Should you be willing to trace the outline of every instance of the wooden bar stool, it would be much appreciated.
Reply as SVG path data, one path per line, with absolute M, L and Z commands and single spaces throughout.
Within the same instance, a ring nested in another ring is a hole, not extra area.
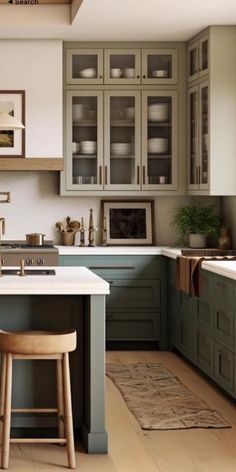
M 66 444 L 67 448 L 68 463 L 68 467 L 72 469 L 76 467 L 75 460 L 71 398 L 69 359 L 68 353 L 74 351 L 76 347 L 77 338 L 75 329 L 61 332 L 37 331 L 8 332 L 0 331 L 0 351 L 2 355 L 1 383 L 0 398 L 0 412 L 2 423 L 2 436 L 1 469 L 7 469 L 9 464 L 9 447 L 10 443 L 52 443 Z M 55 359 L 57 363 L 57 409 L 11 409 L 12 383 L 12 361 L 15 359 L 45 359 L 43 360 Z M 58 420 L 58 438 L 14 438 L 10 439 L 10 434 L 11 412 L 17 413 L 56 413 Z

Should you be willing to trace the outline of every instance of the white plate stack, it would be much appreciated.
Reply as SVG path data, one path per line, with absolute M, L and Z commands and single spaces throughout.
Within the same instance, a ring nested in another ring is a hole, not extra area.
M 125 156 L 130 154 L 131 150 L 131 144 L 126 142 L 121 142 L 123 143 L 116 142 L 118 143 L 111 143 L 111 154 L 117 156 Z
M 83 104 L 74 104 L 72 105 L 73 121 L 79 121 L 83 119 L 84 115 L 84 109 Z
M 97 150 L 97 142 L 95 141 L 81 141 L 80 144 L 80 152 L 83 154 L 95 154 Z
M 160 103 L 156 104 L 153 104 L 149 106 L 148 107 L 148 120 L 151 121 L 163 122 L 168 120 L 168 104 L 166 103 Z
M 168 139 L 166 138 L 152 138 L 148 140 L 148 153 L 155 154 L 163 154 L 167 153 L 168 149 Z
M 158 70 L 153 70 L 152 73 L 152 77 L 159 78 L 164 78 L 168 77 L 168 70 L 166 69 L 160 69 Z

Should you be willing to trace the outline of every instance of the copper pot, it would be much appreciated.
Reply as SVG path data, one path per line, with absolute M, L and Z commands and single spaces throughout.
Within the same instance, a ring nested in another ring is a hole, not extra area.
M 41 233 L 32 233 L 30 234 L 26 234 L 26 244 L 36 246 L 40 246 L 44 244 L 44 237 L 45 235 Z

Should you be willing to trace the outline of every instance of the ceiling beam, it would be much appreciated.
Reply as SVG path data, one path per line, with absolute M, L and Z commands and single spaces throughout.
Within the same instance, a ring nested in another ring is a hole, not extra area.
M 72 0 L 71 3 L 71 23 L 72 25 L 75 20 L 78 14 L 80 8 L 83 1 L 84 0 Z

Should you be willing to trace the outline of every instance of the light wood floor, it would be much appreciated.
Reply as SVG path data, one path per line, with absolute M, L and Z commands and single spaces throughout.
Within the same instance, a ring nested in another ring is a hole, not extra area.
M 107 426 L 109 437 L 109 455 L 87 455 L 77 447 L 77 470 L 81 472 L 235 472 L 236 468 L 236 405 L 211 385 L 186 362 L 176 355 L 169 352 L 150 352 L 146 351 L 132 352 L 107 352 L 107 362 L 128 362 L 145 361 L 162 362 L 174 373 L 193 391 L 203 399 L 207 401 L 210 406 L 218 410 L 232 425 L 232 429 L 204 430 L 200 429 L 172 431 L 142 431 L 137 422 L 127 408 L 121 396 L 110 380 L 107 380 Z M 66 463 L 65 448 L 52 445 L 12 445 L 10 456 L 10 470 L 20 472 L 46 472 L 65 470 Z

